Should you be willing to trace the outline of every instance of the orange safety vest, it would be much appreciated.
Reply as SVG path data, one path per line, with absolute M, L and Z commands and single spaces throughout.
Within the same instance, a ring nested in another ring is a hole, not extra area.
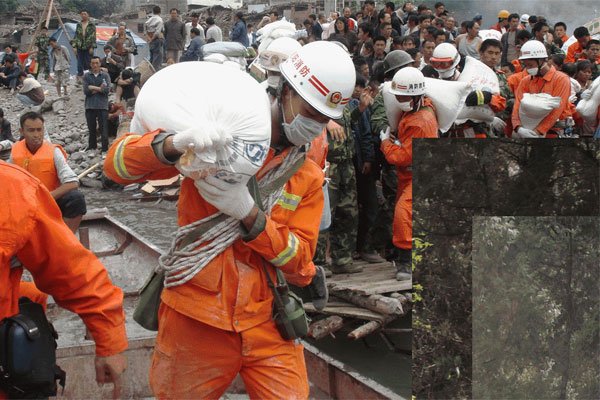
M 29 172 L 43 183 L 49 191 L 53 191 L 61 185 L 54 163 L 54 149 L 59 148 L 66 158 L 67 155 L 62 147 L 45 141 L 42 145 L 33 155 L 28 148 L 25 140 L 21 140 L 13 145 L 11 153 L 11 157 L 14 164 L 23 168 Z

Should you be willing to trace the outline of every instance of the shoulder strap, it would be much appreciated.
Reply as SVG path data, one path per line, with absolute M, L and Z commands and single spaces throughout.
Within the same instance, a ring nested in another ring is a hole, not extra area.
M 250 193 L 255 200 L 260 209 L 264 211 L 264 205 L 261 198 L 268 196 L 280 188 L 288 182 L 295 173 L 299 170 L 306 160 L 305 155 L 303 155 L 290 166 L 283 174 L 268 185 L 261 189 L 259 189 L 258 183 L 256 177 L 253 175 L 248 184 Z
M 303 164 L 305 160 L 305 156 L 301 157 L 288 168 L 279 178 L 274 180 L 271 184 L 261 190 L 260 190 L 255 175 L 250 179 L 247 184 L 251 195 L 260 209 L 264 212 L 264 205 L 262 201 L 262 196 L 267 196 L 271 193 L 285 184 L 299 169 Z M 228 218 L 227 214 L 220 214 L 214 218 L 200 225 L 188 233 L 180 243 L 178 247 L 182 248 L 192 243 L 210 229 Z

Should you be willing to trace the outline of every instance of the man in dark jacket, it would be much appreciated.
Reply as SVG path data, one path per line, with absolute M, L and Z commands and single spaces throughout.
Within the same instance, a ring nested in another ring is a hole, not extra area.
M 241 43 L 245 47 L 249 47 L 249 42 L 247 33 L 247 29 L 245 20 L 241 11 L 238 11 L 234 16 L 234 25 L 231 32 L 230 37 L 230 41 Z
M 5 62 L 4 67 L 0 68 L 0 85 L 8 86 L 11 90 L 12 94 L 18 83 L 18 78 L 21 72 L 21 70 L 17 62 L 15 56 L 7 55 L 5 58 Z
M 200 35 L 200 30 L 197 28 L 191 28 L 190 32 L 191 40 L 187 50 L 183 54 L 180 61 L 198 61 L 203 59 L 202 46 L 205 44 Z
M 108 107 L 108 97 L 110 86 L 110 79 L 109 75 L 101 70 L 100 66 L 101 62 L 99 57 L 92 57 L 90 71 L 85 74 L 83 78 L 83 89 L 85 96 L 85 103 L 86 117 L 89 133 L 89 142 L 88 149 L 97 149 L 97 127 L 99 127 L 101 133 L 102 151 L 108 151 L 108 134 L 107 129 Z
M 179 13 L 178 9 L 174 8 L 170 10 L 170 18 L 164 25 L 166 53 L 166 59 L 168 60 L 171 58 L 174 62 L 178 62 L 181 54 L 184 48 L 186 33 L 185 25 L 179 17 Z

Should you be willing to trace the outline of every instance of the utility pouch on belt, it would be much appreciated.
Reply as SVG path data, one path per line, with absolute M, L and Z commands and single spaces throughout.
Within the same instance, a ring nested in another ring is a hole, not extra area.
M 309 320 L 304 309 L 302 300 L 294 293 L 290 291 L 281 271 L 276 268 L 277 278 L 277 286 L 274 285 L 266 268 L 263 262 L 263 269 L 267 277 L 268 283 L 272 290 L 274 299 L 273 306 L 273 319 L 280 334 L 284 340 L 292 340 L 306 336 L 308 332 L 308 328 Z
M 147 330 L 156 331 L 158 330 L 158 311 L 160 304 L 162 291 L 164 287 L 164 272 L 158 272 L 154 271 L 148 280 L 144 285 L 140 291 L 139 301 L 134 311 L 133 318 L 137 323 Z
M 28 399 L 46 398 L 57 394 L 57 380 L 64 389 L 66 373 L 56 365 L 56 340 L 58 336 L 52 326 L 46 318 L 42 306 L 23 296 L 19 301 L 19 314 L 6 318 L 0 322 L 0 389 L 6 393 L 9 398 Z

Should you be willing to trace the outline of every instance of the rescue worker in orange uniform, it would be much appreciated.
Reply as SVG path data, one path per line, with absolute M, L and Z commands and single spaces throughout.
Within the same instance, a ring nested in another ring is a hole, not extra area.
M 0 320 L 19 313 L 18 299 L 21 295 L 20 280 L 25 264 L 38 285 L 44 292 L 51 294 L 60 306 L 80 315 L 96 341 L 96 379 L 98 383 L 114 382 L 114 398 L 120 397 L 122 388 L 121 375 L 127 364 L 126 357 L 122 353 L 127 347 L 122 291 L 111 283 L 105 268 L 94 255 L 83 247 L 61 219 L 60 211 L 50 193 L 40 181 L 19 167 L 0 161 L 0 181 L 2 185 L 0 200 L 5 210 L 0 214 Z M 0 390 L 0 399 L 5 397 Z
M 577 61 L 583 58 L 583 59 L 587 58 L 585 51 L 587 44 L 591 38 L 589 30 L 585 27 L 581 26 L 574 30 L 573 34 L 576 39 L 576 42 L 571 44 L 568 48 L 566 57 L 564 63 L 572 63 Z
M 83 194 L 77 190 L 79 185 L 77 176 L 66 162 L 66 154 L 61 146 L 44 141 L 44 120 L 41 114 L 33 112 L 27 112 L 20 117 L 20 132 L 24 140 L 18 141 L 12 146 L 11 155 L 9 161 L 25 169 L 41 181 L 50 192 L 60 208 L 64 221 L 74 233 L 77 229 L 83 216 L 86 212 L 86 206 Z
M 308 158 L 284 186 L 285 205 L 277 204 L 268 215 L 262 212 L 254 203 L 245 185 L 226 183 L 213 176 L 195 181 L 187 178 L 182 182 L 178 210 L 179 225 L 186 225 L 220 212 L 239 220 L 243 236 L 218 255 L 190 280 L 178 286 L 166 287 L 162 293 L 156 345 L 150 375 L 150 382 L 156 398 L 219 398 L 239 372 L 251 398 L 307 398 L 309 391 L 302 344 L 282 339 L 272 319 L 273 297 L 263 270 L 264 265 L 274 281 L 276 267 L 284 272 L 289 283 L 303 287 L 310 282 L 315 272 L 312 261 L 317 241 L 319 224 L 323 206 L 323 171 Z M 318 41 L 302 47 L 280 66 L 282 77 L 276 99 L 271 106 L 271 148 L 263 166 L 256 176 L 259 181 L 270 170 L 280 164 L 290 152 L 309 143 L 321 133 L 330 119 L 339 119 L 354 89 L 355 73 L 351 59 L 342 47 L 330 42 Z M 104 166 L 106 175 L 120 183 L 126 183 L 171 177 L 179 173 L 174 164 L 186 148 L 178 138 L 179 132 L 173 134 L 158 130 L 144 135 L 127 134 L 115 142 L 108 153 Z
M 398 265 L 397 280 L 410 279 L 412 254 L 412 145 L 413 139 L 424 138 L 437 138 L 439 127 L 431 100 L 425 97 L 425 79 L 423 75 L 417 68 L 407 67 L 400 70 L 394 75 L 389 93 L 394 94 L 403 112 L 398 125 L 398 137 L 399 143 L 394 142 L 388 131 L 380 133 L 381 143 L 381 149 L 387 161 L 397 167 L 398 185 L 393 225 L 393 245 L 400 249 L 400 259 Z
M 440 75 L 440 79 L 452 81 L 457 81 L 460 76 L 460 72 L 458 68 L 461 56 L 455 46 L 449 43 L 440 43 L 434 50 L 430 63 Z M 501 113 L 506 107 L 506 99 L 499 94 L 492 94 L 491 92 L 479 90 L 474 90 L 466 97 L 465 104 L 468 106 L 479 106 L 488 105 L 494 113 Z M 486 123 L 469 120 L 460 124 L 454 124 L 451 128 L 445 135 L 448 137 L 483 138 L 487 138 L 489 129 Z
M 546 48 L 540 41 L 530 40 L 522 46 L 520 60 L 522 60 L 529 75 L 522 80 L 515 93 L 515 103 L 512 115 L 512 120 L 514 132 L 512 137 L 521 138 L 556 138 L 561 126 L 556 126 L 557 120 L 563 121 L 571 115 L 569 99 L 571 89 L 570 78 L 565 74 L 556 70 L 554 66 L 549 66 Z M 533 130 L 522 127 L 519 114 L 520 104 L 524 93 L 546 93 L 552 96 L 561 98 L 560 105 L 549 113 Z

